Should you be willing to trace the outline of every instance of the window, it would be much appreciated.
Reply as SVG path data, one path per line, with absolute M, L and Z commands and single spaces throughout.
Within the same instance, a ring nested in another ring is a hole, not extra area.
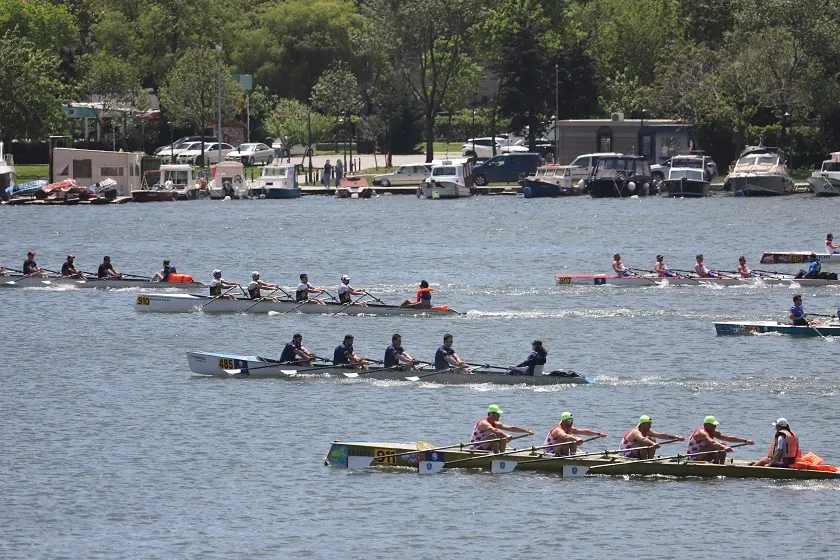
M 653 139 L 653 135 L 646 134 L 641 136 L 641 155 L 646 158 L 654 157 Z
M 69 175 L 69 165 L 67 165 L 58 172 L 57 175 L 61 176 L 65 176 Z
M 597 133 L 597 143 L 596 150 L 600 152 L 613 152 L 612 147 L 613 135 L 612 130 L 608 127 L 601 127 Z
M 89 158 L 84 160 L 73 160 L 73 177 L 76 179 L 85 178 L 89 179 L 92 178 L 92 162 Z
M 118 166 L 120 167 L 112 166 L 104 166 L 100 168 L 100 175 L 106 177 L 120 176 L 124 176 L 124 167 Z

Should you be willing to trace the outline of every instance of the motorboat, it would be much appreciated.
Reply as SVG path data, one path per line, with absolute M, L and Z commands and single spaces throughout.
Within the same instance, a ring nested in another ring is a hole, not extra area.
M 733 169 L 724 181 L 724 191 L 730 191 L 739 196 L 771 196 L 789 194 L 794 193 L 794 184 L 785 167 L 785 155 L 781 149 L 774 147 L 765 147 L 761 145 L 757 147 L 748 147 L 740 155 Z
M 626 155 L 617 155 L 609 156 L 605 155 L 599 158 L 590 176 L 585 180 L 588 191 L 592 198 L 627 198 L 633 196 L 647 196 L 655 193 L 651 187 L 653 183 L 649 164 L 642 156 Z
M 571 166 L 548 165 L 540 167 L 533 173 L 523 178 L 520 183 L 524 197 L 529 198 L 567 196 L 574 196 L 583 194 L 583 187 L 573 183 Z
M 368 185 L 366 178 L 361 176 L 350 176 L 344 175 L 339 181 L 335 196 L 338 198 L 366 199 L 372 197 L 373 191 Z
M 811 177 L 808 178 L 808 183 L 816 196 L 836 196 L 840 195 L 840 152 L 834 152 L 830 154 L 830 159 L 823 161 L 820 170 L 812 173 Z
M 187 200 L 199 198 L 201 191 L 196 178 L 195 168 L 187 164 L 164 164 L 160 166 L 160 181 L 154 186 L 159 190 L 174 191 L 177 200 Z
M 261 171 L 261 175 L 256 184 L 251 187 L 248 192 L 250 196 L 260 197 L 264 196 L 267 199 L 286 199 L 297 198 L 301 196 L 301 190 L 298 183 L 298 177 L 295 164 L 276 164 L 272 163 L 264 166 Z
M 704 197 L 709 194 L 710 184 L 710 174 L 707 156 L 697 155 L 684 155 L 682 156 L 674 156 L 671 160 L 667 178 L 662 183 L 661 191 L 672 197 Z
M 472 161 L 468 159 L 455 159 L 451 160 L 444 160 L 438 164 L 433 166 L 429 177 L 420 188 L 417 196 L 424 196 L 428 199 L 442 199 L 468 197 L 473 194 L 474 184 L 472 173 Z
M 4 143 L 0 140 L 0 197 L 3 200 L 8 200 L 14 191 L 14 187 L 16 182 L 16 172 L 11 156 L 6 156 L 4 152 Z
M 218 200 L 228 198 L 247 198 L 248 192 L 248 185 L 246 184 L 244 166 L 240 161 L 224 161 L 212 166 L 213 177 L 208 186 L 209 195 L 211 199 Z

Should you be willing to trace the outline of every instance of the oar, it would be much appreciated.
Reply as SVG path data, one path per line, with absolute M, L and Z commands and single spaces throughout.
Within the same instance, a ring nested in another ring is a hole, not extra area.
M 600 455 L 605 455 L 605 456 L 629 450 L 618 450 L 609 450 L 580 454 L 560 456 L 543 457 L 531 460 L 518 462 L 518 464 L 525 464 L 537 462 L 543 462 L 555 460 L 570 459 L 575 459 Z M 660 446 L 676 442 L 682 440 L 667 440 L 659 443 Z M 640 447 L 630 448 L 633 450 L 654 448 L 656 446 L 646 446 Z M 548 447 L 564 445 L 563 443 L 556 443 L 551 446 L 545 446 Z M 585 442 L 600 436 L 595 436 L 595 437 L 584 440 Z M 510 470 L 515 469 L 516 465 L 515 463 Z M 498 472 L 510 472 L 506 470 L 504 471 L 495 471 Z
M 23 274 L 23 271 L 21 270 L 7 267 L 3 267 L 5 270 L 21 274 Z
M 689 454 L 687 453 L 642 460 L 636 460 L 631 463 L 633 464 L 639 464 L 644 463 L 657 462 L 665 460 L 685 458 L 708 454 L 718 453 L 723 450 L 715 450 L 709 451 Z M 609 464 L 605 465 L 597 465 L 589 468 L 591 470 L 597 468 L 603 468 L 613 466 L 615 464 Z M 734 448 L 749 445 L 748 443 L 742 443 L 729 446 L 731 449 Z
M 810 313 L 809 311 L 808 315 L 811 316 L 821 317 L 828 318 L 837 318 L 837 315 L 822 314 L 814 313 Z
M 283 314 L 287 314 L 295 311 L 301 307 L 307 304 L 310 300 L 309 301 L 308 299 L 301 302 L 296 306 L 291 309 L 290 309 L 283 313 Z
M 330 365 L 332 366 L 323 366 L 316 368 L 309 368 L 293 370 L 291 369 L 279 370 L 286 375 L 292 376 L 299 373 L 321 370 L 331 368 L 344 367 L 342 366 Z M 292 366 L 293 363 L 276 361 L 277 362 L 250 368 L 244 368 L 248 371 L 252 371 L 266 368 L 288 366 Z M 242 369 L 224 369 L 225 373 L 232 375 L 238 374 L 242 372 Z
M 350 301 L 344 304 L 342 304 L 341 308 L 334 312 L 329 314 L 330 316 L 339 313 L 343 311 L 347 308 L 355 304 L 362 299 L 368 295 L 365 293 L 354 301 Z
M 756 269 L 752 269 L 756 272 L 757 272 L 770 275 L 781 278 L 786 279 L 790 278 L 791 280 L 794 276 L 795 275 L 774 272 Z
M 658 280 L 656 279 L 662 280 L 662 279 L 666 280 L 669 278 L 666 276 L 659 276 L 658 272 L 654 270 L 642 269 L 633 269 L 636 270 L 641 270 L 648 273 L 656 276 L 656 278 L 650 280 Z M 675 269 L 670 269 L 666 272 L 674 273 L 674 278 L 679 278 L 683 279 L 688 277 L 679 274 Z
M 214 301 L 222 297 L 223 296 L 228 294 L 236 288 L 238 286 L 234 286 L 221 294 L 212 298 L 211 300 L 202 305 L 199 309 L 202 309 Z
M 457 368 L 449 368 L 447 369 L 434 371 L 423 375 L 417 376 L 410 376 L 404 377 L 405 380 L 412 381 L 418 381 L 421 379 L 435 375 L 439 374 L 448 373 L 452 373 Z
M 365 296 L 366 295 L 370 297 L 378 303 L 382 304 L 387 306 L 389 304 L 387 304 L 375 296 L 374 296 L 368 292 L 365 292 Z
M 461 443 L 443 446 L 435 447 L 428 449 L 421 449 L 409 451 L 391 455 L 390 453 L 387 457 L 399 457 L 421 453 L 441 451 L 449 449 L 469 447 L 474 444 L 471 442 L 461 442 Z M 497 438 L 485 440 L 480 443 L 488 443 L 507 440 L 507 438 Z M 489 453 L 490 451 L 469 449 L 470 452 L 479 453 L 483 456 Z M 522 437 L 528 434 L 523 434 L 523 436 L 517 436 Z
M 394 371 L 393 367 L 384 367 L 380 368 L 368 370 L 364 370 L 357 372 L 342 372 L 342 376 L 343 375 L 348 378 L 356 378 L 362 375 L 386 371 Z
M 468 365 L 484 369 L 492 369 L 503 370 L 507 371 L 509 369 L 508 367 L 494 366 L 487 364 L 483 364 L 464 362 Z
M 254 304 L 243 310 L 243 313 L 247 312 L 251 309 L 256 306 L 263 301 L 272 294 L 279 290 L 279 285 L 278 287 L 267 294 L 266 295 L 259 298 L 257 300 Z
M 324 293 L 330 297 L 332 301 L 339 302 L 339 300 L 329 292 L 325 289 L 323 289 L 323 293 Z
M 808 326 L 812 329 L 820 336 L 825 340 L 829 341 L 833 340 L 824 335 L 814 326 L 809 322 L 808 321 Z
M 563 444 L 559 444 L 555 443 L 546 445 L 538 446 L 502 452 L 495 454 L 491 455 L 495 459 L 499 457 L 506 456 L 527 451 L 534 452 L 539 449 L 543 449 Z M 474 460 L 474 458 L 468 458 L 464 459 L 461 459 L 449 462 L 445 462 L 447 466 L 468 461 Z M 586 442 L 599 438 L 601 436 L 594 436 L 584 440 Z
M 753 269 L 749 272 L 754 273 L 759 273 L 757 276 L 759 278 L 763 278 L 767 277 L 775 279 L 781 279 L 775 275 L 768 275 L 760 273 L 758 270 Z M 741 276 L 741 273 L 737 271 L 719 271 L 729 273 L 735 275 L 736 278 L 749 279 L 749 276 Z
M 310 357 L 315 359 L 318 360 L 326 362 L 331 362 L 332 360 L 315 355 L 310 353 Z

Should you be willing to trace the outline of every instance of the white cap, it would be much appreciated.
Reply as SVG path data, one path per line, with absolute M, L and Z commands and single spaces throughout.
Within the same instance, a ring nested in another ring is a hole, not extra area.
M 252 272 L 252 278 L 258 278 L 260 275 L 261 274 L 257 271 L 253 271 L 255 272 Z
M 777 421 L 772 424 L 773 426 L 782 427 L 788 428 L 789 426 L 788 421 L 784 418 L 779 418 Z
M 220 274 L 223 272 L 219 269 L 217 269 L 213 271 L 213 275 Z
M 343 275 L 341 278 L 342 281 L 349 281 L 350 279 L 351 278 L 347 275 Z

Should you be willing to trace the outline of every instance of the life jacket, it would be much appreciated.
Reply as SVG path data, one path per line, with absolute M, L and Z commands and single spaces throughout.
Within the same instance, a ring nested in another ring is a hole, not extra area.
M 470 443 L 474 444 L 483 442 L 484 440 L 491 439 L 494 435 L 494 431 L 483 431 L 478 428 L 481 422 L 485 420 L 492 426 L 495 428 L 496 425 L 494 421 L 489 418 L 489 416 L 478 421 L 475 426 L 471 438 Z M 477 445 L 473 445 L 473 449 L 477 449 L 481 446 Z
M 190 283 L 194 282 L 194 277 L 191 275 L 175 273 L 171 271 L 166 279 L 167 282 L 172 283 Z
M 800 459 L 801 457 L 801 452 L 799 448 L 798 438 L 790 429 L 781 429 L 771 440 L 769 449 L 768 456 L 772 457 L 775 453 L 776 449 L 775 447 L 778 433 L 784 434 L 786 439 L 785 444 L 785 448 L 782 455 L 782 460 L 792 463 Z
M 705 428 L 702 426 L 692 432 L 689 438 L 688 443 L 687 455 L 692 457 L 701 451 L 703 447 L 702 443 L 697 441 L 695 436 L 701 431 L 705 432 Z M 714 440 L 714 436 L 706 432 L 709 436 L 711 440 Z
M 435 289 L 430 287 L 428 288 L 421 288 L 417 290 L 416 297 L 416 301 L 421 301 L 426 300 L 430 302 L 431 300 L 431 293 Z

